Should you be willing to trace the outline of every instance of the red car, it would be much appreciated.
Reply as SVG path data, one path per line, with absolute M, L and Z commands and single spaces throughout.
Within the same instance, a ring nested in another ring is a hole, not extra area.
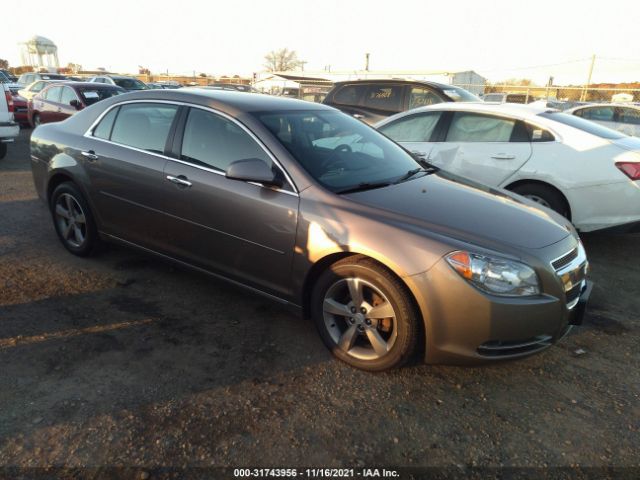
M 61 121 L 71 116 L 80 110 L 101 100 L 126 92 L 122 87 L 85 82 L 69 82 L 67 83 L 53 83 L 47 86 L 29 101 L 28 108 L 28 119 L 30 124 L 35 127 L 41 124 Z
M 21 127 L 29 126 L 28 113 L 28 103 L 26 99 L 20 95 L 18 91 L 23 87 L 17 84 L 9 84 L 9 89 L 12 95 L 14 107 L 14 118 L 16 122 L 20 124 Z

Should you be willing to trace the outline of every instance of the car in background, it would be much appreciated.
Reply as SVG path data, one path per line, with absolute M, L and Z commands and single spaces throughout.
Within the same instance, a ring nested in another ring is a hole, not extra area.
M 36 81 L 43 80 L 54 80 L 58 81 L 63 80 L 70 80 L 66 75 L 51 73 L 37 73 L 31 72 L 29 73 L 24 73 L 18 78 L 17 83 L 24 86 L 28 85 Z
M 597 104 L 592 104 L 571 108 L 564 112 L 584 119 L 593 121 L 610 128 L 631 136 L 640 137 L 640 107 L 635 105 Z
M 536 98 L 534 96 L 520 93 L 486 93 L 482 98 L 483 102 L 502 103 L 509 103 L 526 104 L 531 103 L 536 101 Z
M 19 78 L 7 70 L 5 69 L 0 69 L 0 82 L 5 83 L 16 83 L 18 79 Z M 9 81 L 5 82 L 2 78 L 5 78 Z
M 14 109 L 13 96 L 7 84 L 3 83 L 0 83 L 0 159 L 5 158 L 7 151 L 7 144 L 13 142 L 15 137 L 19 135 L 19 125 L 14 119 Z
M 121 87 L 127 91 L 133 91 L 146 90 L 150 88 L 145 83 L 134 77 L 117 75 L 102 75 L 92 77 L 87 81 L 94 83 L 110 85 Z
M 53 83 L 65 83 L 70 80 L 38 80 L 26 86 L 22 86 L 22 88 L 18 91 L 19 95 L 27 100 L 27 102 L 44 89 L 48 84 Z
M 41 125 L 31 136 L 31 164 L 35 189 L 49 208 L 53 226 L 63 246 L 75 256 L 88 256 L 101 239 L 128 245 L 230 281 L 292 307 L 313 320 L 324 343 L 335 356 L 353 366 L 376 372 L 400 366 L 419 355 L 431 363 L 479 363 L 522 357 L 546 349 L 582 320 L 589 291 L 586 254 L 571 223 L 553 211 L 535 209 L 527 199 L 470 182 L 419 162 L 398 145 L 365 124 L 328 106 L 274 96 L 196 89 L 168 91 L 150 90 L 107 99 L 60 124 Z M 357 137 L 360 149 L 344 149 L 344 142 Z
M 17 123 L 22 127 L 29 127 L 28 114 L 28 102 L 25 98 L 20 95 L 21 85 L 15 83 L 6 84 L 12 94 L 14 107 L 14 118 Z
M 112 85 L 106 85 L 87 82 L 69 82 L 67 83 L 52 83 L 45 88 L 29 102 L 28 115 L 29 122 L 32 126 L 36 127 L 42 124 L 62 121 L 88 106 L 110 97 L 127 92 L 123 88 Z
M 423 106 L 445 102 L 480 102 L 480 98 L 469 92 L 459 87 L 426 81 L 388 80 L 360 80 L 337 82 L 327 94 L 323 102 L 371 125 L 397 113 Z
M 620 231 L 640 230 L 640 140 L 571 115 L 546 108 L 535 108 L 528 105 L 511 105 L 446 103 L 408 111 L 385 120 L 376 125 L 380 131 L 429 163 L 450 172 L 493 187 L 499 187 L 519 194 L 570 219 L 578 229 L 585 232 L 616 227 Z

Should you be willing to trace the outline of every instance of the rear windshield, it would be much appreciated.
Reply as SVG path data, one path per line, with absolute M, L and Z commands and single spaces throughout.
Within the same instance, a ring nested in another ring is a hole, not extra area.
M 113 78 L 115 84 L 127 90 L 143 90 L 148 88 L 144 83 L 139 80 L 135 79 L 123 78 L 125 79 Z
M 605 139 L 612 140 L 620 139 L 626 137 L 626 135 L 603 126 L 597 123 L 580 118 L 576 116 L 558 112 L 544 112 L 539 114 L 539 116 L 567 125 Z
M 125 92 L 116 88 L 106 88 L 84 87 L 80 87 L 82 88 L 77 88 L 86 106 L 91 105 L 99 101 Z
M 41 74 L 40 77 L 41 79 L 46 80 L 62 80 L 67 79 L 67 77 L 63 75 L 55 74 Z
M 447 86 L 442 89 L 444 94 L 448 96 L 452 100 L 455 102 L 478 102 L 482 101 L 480 98 L 465 89 L 453 86 Z

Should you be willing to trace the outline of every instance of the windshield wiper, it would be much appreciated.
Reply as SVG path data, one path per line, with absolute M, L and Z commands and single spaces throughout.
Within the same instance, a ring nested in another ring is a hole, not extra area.
M 437 171 L 438 168 L 429 164 L 425 162 L 424 166 L 414 169 L 410 170 L 404 175 L 394 182 L 394 184 L 401 183 L 409 179 L 415 175 L 419 173 L 431 174 Z
M 388 186 L 393 184 L 390 182 L 378 182 L 376 183 L 364 182 L 355 186 L 346 188 L 345 189 L 336 191 L 335 193 L 340 194 L 354 193 L 356 192 L 380 188 Z

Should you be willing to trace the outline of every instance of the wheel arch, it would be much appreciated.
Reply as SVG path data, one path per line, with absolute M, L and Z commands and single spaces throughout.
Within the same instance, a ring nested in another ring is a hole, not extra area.
M 502 187 L 507 190 L 512 191 L 516 188 L 520 186 L 529 184 L 532 185 L 538 185 L 546 187 L 552 189 L 560 195 L 564 202 L 567 208 L 568 215 L 568 219 L 571 220 L 572 214 L 571 205 L 567 197 L 560 189 L 553 185 L 545 181 L 533 179 L 520 179 Z

